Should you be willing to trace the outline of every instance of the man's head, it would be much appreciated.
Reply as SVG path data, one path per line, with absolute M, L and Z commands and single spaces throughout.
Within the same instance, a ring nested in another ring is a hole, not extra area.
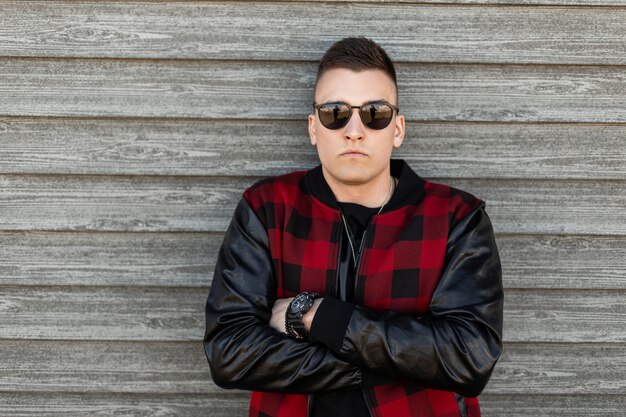
M 314 94 L 315 106 L 326 105 L 319 109 L 315 108 L 313 114 L 309 115 L 309 132 L 311 143 L 316 145 L 325 176 L 331 185 L 361 185 L 376 182 L 388 181 L 390 159 L 393 148 L 401 146 L 404 136 L 404 117 L 397 113 L 397 87 L 395 70 L 392 62 L 384 50 L 374 42 L 365 38 L 346 38 L 335 43 L 324 55 L 319 65 Z M 366 105 L 362 110 L 353 107 Z M 346 105 L 354 108 L 348 111 Z
M 317 90 L 317 86 L 321 77 L 329 70 L 339 68 L 349 69 L 356 72 L 367 70 L 379 70 L 383 72 L 393 81 L 396 92 L 396 104 L 397 102 L 397 82 L 395 69 L 393 63 L 384 49 L 374 41 L 363 37 L 349 37 L 341 40 L 335 43 L 325 52 L 318 65 L 317 74 L 314 91 Z

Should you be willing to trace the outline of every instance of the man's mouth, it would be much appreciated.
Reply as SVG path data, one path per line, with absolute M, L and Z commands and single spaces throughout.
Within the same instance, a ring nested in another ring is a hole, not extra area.
M 340 154 L 343 156 L 368 156 L 365 153 L 357 150 L 350 150 Z

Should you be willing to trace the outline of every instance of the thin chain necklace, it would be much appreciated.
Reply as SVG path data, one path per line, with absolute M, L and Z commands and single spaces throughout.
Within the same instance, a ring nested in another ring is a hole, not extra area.
M 360 244 L 358 252 L 355 252 L 355 249 L 350 230 L 349 230 L 343 211 L 341 215 L 343 224 L 347 234 L 348 240 L 351 250 L 353 256 L 354 266 L 356 270 L 358 263 L 363 248 L 366 240 L 367 226 L 363 233 Z M 383 204 L 380 208 L 376 214 L 377 215 L 381 213 L 387 203 L 388 203 L 395 188 L 395 181 L 392 176 L 390 176 L 391 180 L 390 187 L 388 194 Z

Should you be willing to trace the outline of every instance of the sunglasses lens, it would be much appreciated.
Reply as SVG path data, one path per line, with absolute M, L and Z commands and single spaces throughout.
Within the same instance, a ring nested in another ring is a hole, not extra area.
M 348 122 L 351 115 L 351 111 L 350 107 L 342 103 L 328 103 L 319 107 L 318 112 L 319 119 L 323 126 L 329 129 L 339 129 L 345 126 Z
M 368 127 L 375 130 L 380 130 L 386 128 L 390 123 L 393 117 L 394 110 L 389 105 L 382 103 L 371 103 L 373 104 L 368 104 L 362 107 L 360 112 L 360 116 L 364 124 Z

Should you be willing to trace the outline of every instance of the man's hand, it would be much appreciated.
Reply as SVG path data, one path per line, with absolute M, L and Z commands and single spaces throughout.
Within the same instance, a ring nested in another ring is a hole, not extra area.
M 276 300 L 272 309 L 272 314 L 269 325 L 282 333 L 286 333 L 285 324 L 285 317 L 286 311 L 293 298 L 294 297 Z M 303 316 L 302 320 L 306 331 L 309 332 L 313 320 L 318 307 L 323 298 L 319 298 L 314 301 L 312 308 L 305 314 Z
M 272 309 L 272 315 L 270 321 L 270 326 L 283 333 L 286 333 L 285 322 L 285 317 L 286 311 L 289 305 L 293 299 L 294 298 L 278 299 L 276 300 Z

